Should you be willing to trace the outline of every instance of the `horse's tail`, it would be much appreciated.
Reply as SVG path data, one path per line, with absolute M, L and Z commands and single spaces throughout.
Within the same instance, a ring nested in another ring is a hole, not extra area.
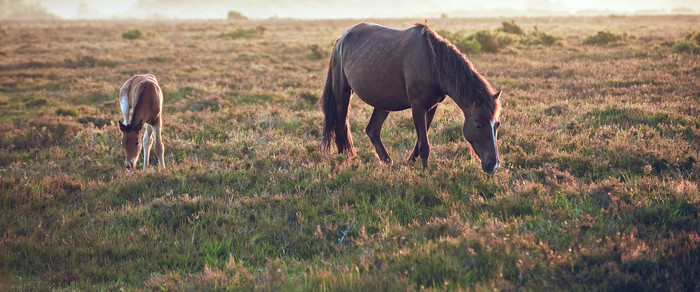
M 335 133 L 337 124 L 337 111 L 336 100 L 333 89 L 333 78 L 332 69 L 333 63 L 331 57 L 331 60 L 328 71 L 326 82 L 320 102 L 321 102 L 321 107 L 324 114 L 324 121 L 323 136 L 321 144 L 321 153 L 330 153 L 331 142 Z

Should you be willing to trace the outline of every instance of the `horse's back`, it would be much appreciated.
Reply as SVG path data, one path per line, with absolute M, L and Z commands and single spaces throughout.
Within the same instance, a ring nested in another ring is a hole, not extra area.
M 361 23 L 349 29 L 338 41 L 336 45 L 336 51 L 341 53 L 342 67 L 349 85 L 358 97 L 370 105 L 387 110 L 402 110 L 410 107 L 408 96 L 406 91 L 407 83 L 418 78 L 430 78 L 430 76 L 416 76 L 416 72 L 422 74 L 431 70 L 422 70 L 416 71 L 415 68 L 429 68 L 429 58 L 426 45 L 422 36 L 422 27 L 416 26 L 403 30 L 396 30 L 373 24 Z

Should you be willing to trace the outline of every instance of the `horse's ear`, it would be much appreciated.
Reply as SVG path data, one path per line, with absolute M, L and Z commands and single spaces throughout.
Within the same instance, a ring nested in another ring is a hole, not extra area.
M 495 101 L 496 100 L 499 99 L 502 91 L 502 89 L 500 89 L 496 94 L 495 93 L 493 97 Z
M 124 125 L 121 121 L 117 122 L 119 123 L 119 128 L 121 132 L 127 132 L 128 128 L 126 125 Z

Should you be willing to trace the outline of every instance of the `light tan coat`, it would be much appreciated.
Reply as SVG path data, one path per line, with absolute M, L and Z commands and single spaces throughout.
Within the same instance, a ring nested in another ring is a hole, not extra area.
M 144 75 L 135 75 L 124 83 L 120 90 L 120 106 L 123 114 L 124 122 L 120 122 L 120 129 L 122 133 L 122 139 L 121 143 L 125 150 L 126 159 L 125 162 L 126 169 L 131 169 L 136 166 L 141 147 L 138 137 L 141 128 L 146 124 L 146 129 L 142 140 L 144 156 L 144 170 L 148 168 L 149 155 L 153 140 L 155 139 L 155 151 L 158 159 L 158 163 L 161 168 L 165 167 L 163 158 L 164 152 L 161 135 L 163 94 L 157 80 L 153 74 L 146 74 Z

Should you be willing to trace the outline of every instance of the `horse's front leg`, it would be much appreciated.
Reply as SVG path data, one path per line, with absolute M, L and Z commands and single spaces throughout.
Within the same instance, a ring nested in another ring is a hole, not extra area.
M 430 127 L 437 108 L 437 105 L 431 109 L 427 111 L 426 116 L 426 137 L 429 132 Z M 416 159 L 420 156 L 419 151 L 420 139 L 417 139 L 414 149 L 408 160 L 409 163 L 412 163 L 416 161 Z
M 412 107 L 412 115 L 418 139 L 417 144 L 419 156 L 421 157 L 422 162 L 424 171 L 428 169 L 428 161 L 430 150 L 430 146 L 427 135 L 427 114 L 425 109 L 418 107 Z
M 386 150 L 382 141 L 381 140 L 381 132 L 382 126 L 388 115 L 389 111 L 379 109 L 375 108 L 372 114 L 369 122 L 366 129 L 366 132 L 370 140 L 373 144 L 375 148 L 377 154 L 380 160 L 384 163 L 389 166 L 392 164 L 392 161 Z

